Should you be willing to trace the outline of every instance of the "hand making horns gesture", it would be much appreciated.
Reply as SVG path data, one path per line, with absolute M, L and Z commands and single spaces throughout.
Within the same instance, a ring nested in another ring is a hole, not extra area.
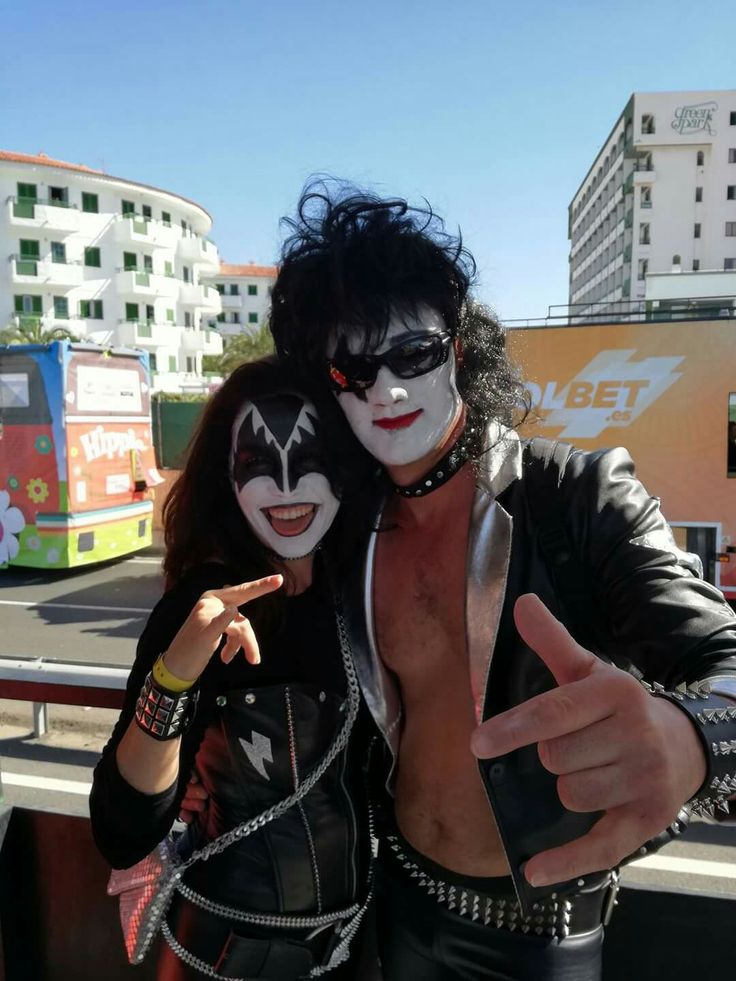
M 558 797 L 567 809 L 578 812 L 601 811 L 602 815 L 589 833 L 569 843 L 538 854 L 528 861 L 524 873 L 533 886 L 546 885 L 614 866 L 673 821 L 681 805 L 697 791 L 705 776 L 706 762 L 697 732 L 685 713 L 665 699 L 653 698 L 631 675 L 603 661 L 579 645 L 533 593 L 518 598 L 514 610 L 516 626 L 525 643 L 540 656 L 554 676 L 558 686 L 482 723 L 473 735 L 472 749 L 479 758 L 500 756 L 535 743 L 543 766 L 557 777 Z
M 195 681 L 206 667 L 224 635 L 226 639 L 220 655 L 223 662 L 229 663 L 242 648 L 247 661 L 252 664 L 260 664 L 260 654 L 257 640 L 250 622 L 238 609 L 244 605 L 281 587 L 284 576 L 275 574 L 253 581 L 206 591 L 199 599 L 164 655 L 164 662 L 169 671 L 181 679 Z

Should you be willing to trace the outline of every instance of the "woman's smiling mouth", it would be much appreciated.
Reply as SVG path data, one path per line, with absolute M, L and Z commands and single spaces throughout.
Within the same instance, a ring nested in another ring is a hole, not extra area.
M 275 506 L 262 509 L 274 531 L 282 537 L 292 537 L 302 534 L 309 528 L 313 521 L 319 506 L 313 503 L 300 503 L 291 505 Z

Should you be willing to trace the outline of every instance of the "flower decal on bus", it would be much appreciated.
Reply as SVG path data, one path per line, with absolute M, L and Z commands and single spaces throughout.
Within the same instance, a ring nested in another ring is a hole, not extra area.
M 17 556 L 19 549 L 18 536 L 24 527 L 26 523 L 22 513 L 18 508 L 10 506 L 10 497 L 7 491 L 0 490 L 0 565 L 5 564 Z
M 29 499 L 36 504 L 41 504 L 49 497 L 49 489 L 47 484 L 40 478 L 33 478 L 26 484 L 26 489 Z
M 42 434 L 35 439 L 34 446 L 37 452 L 45 455 L 51 452 L 52 446 L 51 440 L 48 435 Z

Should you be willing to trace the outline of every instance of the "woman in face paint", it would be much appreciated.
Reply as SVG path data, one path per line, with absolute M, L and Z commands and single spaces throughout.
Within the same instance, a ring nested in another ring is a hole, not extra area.
M 340 575 L 338 555 L 350 558 L 350 547 L 339 521 L 340 503 L 362 479 L 359 470 L 350 473 L 350 446 L 339 446 L 339 434 L 326 434 L 314 403 L 296 390 L 278 363 L 269 359 L 238 368 L 210 400 L 188 452 L 187 462 L 164 507 L 167 590 L 153 612 L 140 641 L 121 716 L 96 770 L 90 805 L 96 843 L 114 867 L 127 868 L 147 855 L 167 833 L 185 795 L 192 819 L 177 848 L 184 857 L 289 798 L 321 763 L 350 718 L 349 737 L 314 788 L 277 818 L 184 873 L 184 890 L 176 892 L 167 916 L 169 934 L 192 955 L 188 967 L 169 945 L 161 944 L 158 981 L 183 981 L 216 970 L 224 976 L 296 981 L 318 966 L 331 965 L 330 977 L 360 978 L 356 940 L 351 948 L 341 940 L 367 896 L 370 838 L 360 763 L 365 756 L 370 727 L 348 682 L 347 653 L 339 643 L 332 582 Z M 140 695 L 150 671 L 154 688 L 196 707 L 193 722 L 167 738 L 157 738 Z M 199 782 L 186 789 L 193 767 Z M 230 912 L 214 916 L 213 905 Z

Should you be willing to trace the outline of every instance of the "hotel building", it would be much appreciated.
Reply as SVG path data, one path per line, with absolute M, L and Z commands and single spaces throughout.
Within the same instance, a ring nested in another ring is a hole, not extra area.
M 180 195 L 79 165 L 51 159 L 47 156 L 0 151 L 0 253 L 7 260 L 0 265 L 0 328 L 38 322 L 43 328 L 64 327 L 77 337 L 109 346 L 144 348 L 150 355 L 154 390 L 202 390 L 202 355 L 222 353 L 222 338 L 208 327 L 222 311 L 220 293 L 206 281 L 206 275 L 221 268 L 217 248 L 207 237 L 213 221 L 205 209 Z
M 575 317 L 606 311 L 626 311 L 632 302 L 647 299 L 647 277 L 653 274 L 708 273 L 707 289 L 732 293 L 736 263 L 736 90 L 663 93 L 634 93 L 621 113 L 569 205 L 569 304 Z M 703 294 L 690 275 L 679 296 Z M 671 297 L 679 291 L 677 283 L 670 282 L 665 292 Z
M 263 266 L 252 264 L 239 265 L 222 263 L 216 275 L 210 272 L 202 277 L 203 281 L 214 287 L 219 292 L 222 310 L 215 318 L 210 318 L 210 326 L 216 326 L 220 334 L 225 337 L 248 332 L 253 333 L 260 329 L 266 321 L 270 304 L 270 294 L 278 271 L 276 266 Z

